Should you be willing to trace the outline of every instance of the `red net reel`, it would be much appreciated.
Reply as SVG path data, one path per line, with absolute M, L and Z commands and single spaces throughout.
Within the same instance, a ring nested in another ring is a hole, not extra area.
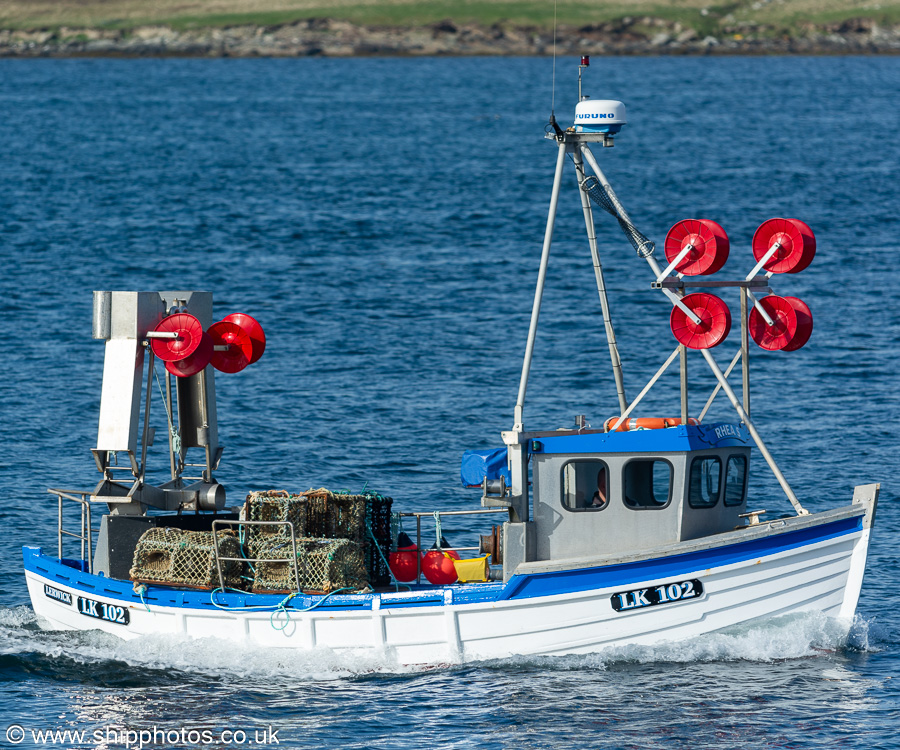
M 202 332 L 199 343 L 192 354 L 182 359 L 175 361 L 167 361 L 165 365 L 168 372 L 178 377 L 190 377 L 200 372 L 209 364 L 214 351 L 213 339 L 207 332 Z
M 664 252 L 670 265 L 688 245 L 693 247 L 675 267 L 676 271 L 688 276 L 713 274 L 723 267 L 729 255 L 729 240 L 723 228 L 714 221 L 690 219 L 678 222 L 668 231 L 664 245 Z
M 776 242 L 782 245 L 765 264 L 763 269 L 776 273 L 798 273 L 808 267 L 815 255 L 816 241 L 813 233 L 809 226 L 800 220 L 796 219 L 773 218 L 762 223 L 753 235 L 752 246 L 753 254 L 758 263 Z
M 252 354 L 249 359 L 249 364 L 252 364 L 259 360 L 263 354 L 266 344 L 266 338 L 262 327 L 255 319 L 248 315 L 243 313 L 234 313 L 225 317 L 224 321 L 233 323 L 240 327 L 250 339 L 252 346 Z
M 773 325 L 769 326 L 755 305 L 750 314 L 748 325 L 749 332 L 754 341 L 763 349 L 771 351 L 779 350 L 793 351 L 805 345 L 811 336 L 813 325 L 811 312 L 808 306 L 798 298 L 770 295 L 759 300 L 760 304 L 773 321 Z
M 250 364 L 253 353 L 253 343 L 248 333 L 234 321 L 224 320 L 214 324 L 208 329 L 208 333 L 212 339 L 214 346 L 227 346 L 226 350 L 214 350 L 210 362 L 217 370 L 227 373 L 235 373 L 241 371 Z
M 754 304 L 750 314 L 750 319 L 748 323 L 750 335 L 760 348 L 772 352 L 784 349 L 796 339 L 800 327 L 796 310 L 788 297 L 780 297 L 776 294 L 771 294 L 767 297 L 763 297 L 759 303 L 772 320 L 772 325 L 768 324 Z M 809 316 L 809 330 L 806 334 L 807 341 L 812 331 L 812 316 Z
M 783 349 L 783 351 L 794 351 L 805 345 L 810 339 L 813 328 L 813 320 L 810 308 L 801 300 L 795 297 L 784 297 L 791 305 L 797 317 L 797 331 L 792 339 Z
M 700 323 L 694 323 L 680 307 L 674 307 L 670 316 L 670 324 L 673 334 L 680 344 L 692 349 L 707 349 L 717 346 L 728 336 L 731 326 L 731 316 L 729 308 L 724 301 L 714 295 L 706 293 L 695 293 L 683 297 L 681 301 L 700 319 Z
M 172 362 L 182 360 L 192 355 L 201 344 L 204 332 L 201 324 L 197 318 L 188 313 L 177 313 L 164 318 L 157 326 L 154 332 L 171 333 L 177 334 L 177 338 L 150 338 L 150 345 L 153 352 L 158 358 L 166 362 Z

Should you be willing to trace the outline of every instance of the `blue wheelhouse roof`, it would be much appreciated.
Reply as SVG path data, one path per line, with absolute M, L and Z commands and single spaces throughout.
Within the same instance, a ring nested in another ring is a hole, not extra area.
M 531 441 L 530 452 L 541 454 L 635 453 L 686 452 L 732 447 L 749 447 L 753 443 L 748 430 L 743 425 L 732 423 L 711 423 L 698 425 L 684 425 L 667 428 L 605 433 L 598 432 L 584 433 L 571 433 L 541 437 Z

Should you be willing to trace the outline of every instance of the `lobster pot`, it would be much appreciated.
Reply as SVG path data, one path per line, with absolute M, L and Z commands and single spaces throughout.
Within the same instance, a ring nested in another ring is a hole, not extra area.
M 366 495 L 366 519 L 368 527 L 372 533 L 368 540 L 369 544 L 366 547 L 366 565 L 372 587 L 382 587 L 390 585 L 391 579 L 391 574 L 388 561 L 393 541 L 391 508 L 392 504 L 391 498 L 374 495 Z
M 306 531 L 311 536 L 336 539 L 341 538 L 356 542 L 362 547 L 365 557 L 365 565 L 371 587 L 381 587 L 389 585 L 391 578 L 387 562 L 391 543 L 391 511 L 392 499 L 371 493 L 359 495 L 337 494 L 323 488 L 303 493 L 308 502 Z
M 218 531 L 214 542 L 213 532 L 192 532 L 169 527 L 148 529 L 138 540 L 130 573 L 131 580 L 151 584 L 204 589 L 211 589 L 220 587 L 214 544 L 218 544 L 219 558 L 238 558 L 235 560 L 221 560 L 222 574 L 226 588 L 240 588 L 242 583 L 243 562 L 240 542 L 232 532 Z
M 359 543 L 364 542 L 366 538 L 365 515 L 365 496 L 344 494 L 336 494 L 323 488 L 304 493 L 307 503 L 307 533 L 312 537 L 336 539 L 346 539 Z
M 271 490 L 250 493 L 245 503 L 243 518 L 249 521 L 288 522 L 292 524 L 295 537 L 307 537 L 307 498 L 302 495 L 295 495 L 283 490 Z M 244 527 L 246 531 L 246 541 L 249 546 L 266 540 L 281 539 L 290 540 L 291 535 L 290 528 L 285 525 L 265 525 L 261 526 L 249 525 Z
M 344 588 L 359 590 L 367 587 L 367 576 L 362 547 L 358 544 L 346 539 L 300 538 L 296 540 L 298 582 L 291 559 L 292 547 L 290 539 L 273 539 L 261 540 L 250 547 L 251 557 L 256 559 L 251 565 L 253 576 L 252 591 L 258 593 L 286 593 L 300 590 L 312 593 L 326 593 Z

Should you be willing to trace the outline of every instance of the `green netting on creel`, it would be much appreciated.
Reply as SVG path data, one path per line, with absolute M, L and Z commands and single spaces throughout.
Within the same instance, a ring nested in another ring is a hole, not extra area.
M 130 576 L 131 580 L 145 583 L 207 589 L 220 587 L 212 532 L 194 532 L 166 527 L 149 529 L 139 538 L 135 551 Z M 223 579 L 226 587 L 240 588 L 243 568 L 241 546 L 237 537 L 230 531 L 218 531 L 217 536 L 219 557 L 238 558 L 238 561 L 221 561 Z
M 298 582 L 292 561 L 291 539 L 271 539 L 255 541 L 249 548 L 249 558 L 258 558 L 250 564 L 254 574 L 251 589 L 255 592 L 273 592 L 286 593 L 301 590 L 309 592 L 325 593 L 344 588 L 360 590 L 366 588 L 368 581 L 363 550 L 359 544 L 347 539 L 296 538 Z
M 335 493 L 325 488 L 309 490 L 299 495 L 283 490 L 271 490 L 251 493 L 247 498 L 243 518 L 249 521 L 290 521 L 294 526 L 295 538 L 344 539 L 354 542 L 362 548 L 368 580 L 372 588 L 390 585 L 391 577 L 387 562 L 392 541 L 391 522 L 391 499 L 371 492 L 357 495 L 346 493 Z M 250 547 L 264 541 L 290 540 L 290 533 L 287 526 L 259 526 L 247 525 L 244 538 Z
M 293 525 L 294 537 L 316 536 L 307 532 L 307 500 L 305 496 L 292 494 L 284 490 L 268 490 L 270 491 L 250 492 L 245 503 L 244 519 L 250 521 L 266 521 L 289 522 Z M 290 528 L 286 525 L 265 525 L 261 526 L 247 525 L 245 529 L 245 541 L 249 544 L 268 539 L 290 539 Z
M 302 494 L 307 500 L 307 532 L 309 536 L 334 539 L 341 538 L 363 543 L 367 536 L 365 523 L 366 509 L 364 496 L 345 494 L 336 494 L 324 488 L 312 489 Z
M 354 495 L 346 493 L 335 493 L 323 488 L 302 493 L 307 499 L 307 533 L 311 536 L 327 538 L 344 538 L 358 543 L 363 547 L 368 580 L 373 588 L 390 585 L 391 577 L 387 561 L 392 540 L 391 531 L 391 511 L 392 499 L 373 493 Z

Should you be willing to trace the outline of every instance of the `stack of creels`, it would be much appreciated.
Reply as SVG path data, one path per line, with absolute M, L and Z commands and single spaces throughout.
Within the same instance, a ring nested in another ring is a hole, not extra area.
M 285 490 L 250 492 L 245 503 L 242 519 L 248 521 L 279 522 L 271 524 L 259 525 L 249 524 L 243 527 L 246 531 L 244 541 L 250 546 L 265 541 L 291 539 L 291 528 L 286 523 L 292 524 L 294 538 L 313 536 L 307 533 L 307 498 L 302 495 L 291 494 Z
M 288 593 L 300 590 L 306 593 L 325 594 L 342 589 L 358 591 L 366 588 L 368 583 L 363 550 L 359 544 L 346 539 L 295 538 L 297 563 L 296 572 L 292 561 L 292 545 L 290 537 L 280 539 L 272 538 L 259 541 L 250 546 L 250 557 L 256 559 L 250 564 L 253 575 L 252 592 L 257 593 Z
M 342 538 L 358 543 L 364 550 L 366 568 L 371 586 L 376 588 L 390 585 L 391 578 L 388 560 L 392 540 L 391 531 L 391 511 L 392 499 L 371 493 L 357 495 L 334 493 L 324 488 L 304 492 L 308 501 L 306 531 L 309 536 L 335 539 Z
M 241 588 L 243 567 L 241 545 L 238 539 L 231 531 L 218 531 L 214 542 L 213 532 L 192 532 L 174 528 L 150 528 L 141 536 L 136 546 L 130 576 L 131 580 L 144 583 L 202 589 L 211 589 L 220 587 L 214 544 L 218 545 L 219 558 L 236 558 L 221 561 L 222 574 L 226 588 Z
M 307 490 L 303 495 L 307 500 L 307 524 L 306 528 L 308 536 L 333 539 L 347 539 L 362 544 L 367 537 L 365 521 L 365 495 L 336 494 L 325 488 Z

